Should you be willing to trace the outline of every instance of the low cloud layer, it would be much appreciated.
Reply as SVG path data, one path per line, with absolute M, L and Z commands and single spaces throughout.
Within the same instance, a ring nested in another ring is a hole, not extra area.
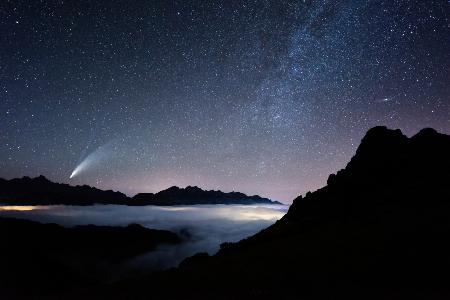
M 131 223 L 137 223 L 149 228 L 171 230 L 183 236 L 186 240 L 183 244 L 175 246 L 162 246 L 154 251 L 135 258 L 123 265 L 121 269 L 132 271 L 146 271 L 166 268 L 178 265 L 183 259 L 198 252 L 207 252 L 212 255 L 218 250 L 221 243 L 226 242 L 235 242 L 253 234 L 272 224 L 286 213 L 288 207 L 281 205 L 270 205 L 266 206 L 252 205 L 206 205 L 165 207 L 149 206 L 139 207 L 108 205 L 96 205 L 94 206 L 68 206 L 30 207 L 26 209 L 14 207 L 0 209 L 0 216 L 7 216 L 30 219 L 35 221 L 56 223 L 66 226 L 83 225 L 87 224 L 125 226 Z

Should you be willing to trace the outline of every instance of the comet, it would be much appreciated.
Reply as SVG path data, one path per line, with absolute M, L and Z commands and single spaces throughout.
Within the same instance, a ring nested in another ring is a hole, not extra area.
M 106 160 L 111 157 L 113 153 L 113 149 L 112 145 L 113 141 L 111 141 L 99 147 L 88 155 L 80 162 L 78 164 L 74 169 L 68 178 L 71 179 L 78 176 L 86 171 L 90 170 L 99 165 Z

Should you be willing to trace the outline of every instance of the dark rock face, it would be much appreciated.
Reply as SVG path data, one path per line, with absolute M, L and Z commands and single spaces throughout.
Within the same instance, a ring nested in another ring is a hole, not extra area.
M 0 271 L 0 292 L 2 299 L 12 299 L 17 298 L 34 299 L 39 296 L 70 292 L 75 289 L 90 287 L 102 281 L 97 273 L 108 265 L 117 264 L 127 259 L 152 250 L 162 244 L 176 244 L 181 242 L 180 238 L 174 233 L 168 231 L 147 229 L 139 225 L 133 224 L 126 227 L 114 227 L 89 225 L 67 228 L 54 224 L 44 224 L 32 221 L 9 218 L 0 218 L 0 235 L 1 239 L 0 254 L 2 261 Z
M 191 258 L 177 269 L 154 276 L 96 291 L 93 295 L 113 296 L 117 299 L 150 299 L 145 290 L 149 285 L 153 286 L 151 299 L 212 299 L 341 299 L 345 298 L 370 299 L 398 299 L 402 298 L 445 299 L 450 298 L 450 240 L 450 136 L 440 134 L 432 129 L 424 129 L 410 139 L 397 130 L 390 130 L 384 127 L 376 127 L 368 131 L 355 155 L 344 169 L 329 177 L 327 186 L 296 199 L 287 214 L 275 224 L 255 235 L 236 244 L 226 243 L 217 255 L 210 257 L 202 255 Z
M 131 198 L 119 192 L 100 190 L 86 185 L 80 186 L 72 186 L 65 184 L 53 183 L 43 176 L 33 178 L 26 177 L 8 180 L 0 179 L 0 203 L 15 205 L 80 205 L 109 204 L 139 206 L 144 205 L 183 205 L 206 204 L 281 204 L 281 203 L 257 196 L 248 196 L 242 193 L 235 192 L 227 193 L 219 191 L 206 191 L 199 188 L 189 186 L 183 189 L 175 186 L 157 193 L 140 193 Z
M 435 201 L 441 201 L 449 196 L 449 175 L 448 171 L 450 167 L 450 137 L 436 132 L 434 129 L 424 129 L 411 138 L 407 138 L 398 130 L 390 130 L 384 127 L 375 127 L 368 131 L 357 151 L 345 169 L 338 171 L 336 175 L 330 175 L 327 186 L 304 198 L 295 200 L 286 218 L 291 220 L 305 216 L 311 217 L 315 206 L 318 213 L 323 216 L 325 208 L 334 216 L 343 215 L 349 215 L 347 209 L 359 209 L 358 213 L 351 217 L 356 217 L 363 212 L 372 213 L 384 205 L 390 206 L 404 204 L 405 208 L 417 205 L 429 206 Z

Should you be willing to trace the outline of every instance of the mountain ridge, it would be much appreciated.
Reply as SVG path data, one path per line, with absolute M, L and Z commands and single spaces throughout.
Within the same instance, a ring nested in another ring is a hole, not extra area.
M 41 175 L 37 177 L 32 178 L 25 176 L 21 178 L 16 178 L 8 180 L 0 178 L 0 203 L 12 205 L 79 205 L 110 204 L 134 206 L 153 205 L 169 205 L 220 204 L 281 204 L 280 202 L 261 197 L 257 195 L 251 196 L 237 192 L 226 192 L 210 190 L 204 190 L 196 186 L 188 186 L 185 188 L 181 188 L 174 186 L 156 193 L 139 193 L 132 197 L 129 197 L 121 192 L 109 190 L 103 190 L 86 185 L 80 185 L 74 186 L 62 183 L 55 183 L 49 180 L 45 176 Z

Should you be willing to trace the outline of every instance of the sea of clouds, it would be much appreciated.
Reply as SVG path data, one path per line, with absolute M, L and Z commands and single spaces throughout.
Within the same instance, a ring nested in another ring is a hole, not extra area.
M 29 219 L 47 223 L 54 223 L 69 226 L 92 224 L 99 225 L 125 226 L 132 223 L 137 223 L 149 228 L 170 230 L 177 233 L 183 237 L 185 241 L 179 245 L 171 246 L 163 245 L 153 251 L 134 258 L 120 266 L 123 274 L 123 269 L 130 271 L 142 270 L 149 271 L 163 269 L 176 266 L 185 258 L 199 252 L 216 253 L 223 242 L 235 242 L 254 234 L 272 224 L 286 213 L 288 207 L 283 205 L 209 205 L 175 206 L 166 207 L 160 206 L 147 206 L 95 205 L 93 206 L 46 206 L 24 207 L 4 207 L 0 209 L 0 216 L 6 216 Z

